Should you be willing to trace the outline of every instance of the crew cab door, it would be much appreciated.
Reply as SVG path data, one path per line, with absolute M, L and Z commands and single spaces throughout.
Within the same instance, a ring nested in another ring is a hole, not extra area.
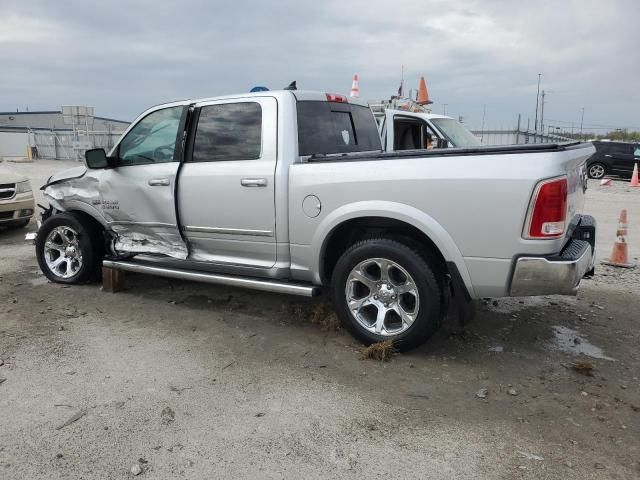
M 224 265 L 269 268 L 276 263 L 275 176 L 277 152 L 277 100 L 266 96 L 196 103 L 193 124 L 190 128 L 187 152 L 180 174 L 178 194 L 179 215 L 184 234 L 189 243 L 190 259 Z
M 180 235 L 176 217 L 175 195 L 176 176 L 180 162 L 185 114 L 185 105 L 173 105 L 158 108 L 148 112 L 131 127 L 112 152 L 116 164 L 115 168 L 105 169 L 100 178 L 100 207 L 110 226 L 117 235 L 115 247 L 118 252 L 144 253 L 157 253 L 183 259 L 187 257 L 187 248 Z

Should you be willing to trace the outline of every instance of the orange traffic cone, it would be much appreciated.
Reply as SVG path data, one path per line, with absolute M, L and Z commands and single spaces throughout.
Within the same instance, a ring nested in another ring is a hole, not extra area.
M 423 76 L 420 79 L 418 92 L 417 103 L 421 105 L 427 105 L 433 103 L 429 98 L 428 92 L 425 80 Z
M 640 187 L 640 184 L 638 174 L 638 164 L 636 163 L 633 170 L 632 178 L 630 184 L 631 187 Z
M 360 96 L 359 83 L 359 78 L 357 74 L 355 74 L 353 78 L 351 90 L 350 95 L 350 97 L 356 97 L 356 98 Z
M 610 186 L 612 182 L 612 179 L 610 178 L 603 178 L 600 183 L 600 186 Z
M 605 264 L 618 267 L 630 268 L 635 266 L 635 264 L 629 261 L 628 252 L 628 246 L 625 238 L 628 232 L 627 221 L 627 209 L 622 209 L 620 216 L 618 229 L 616 233 L 617 237 L 611 256 L 608 260 L 603 262 Z

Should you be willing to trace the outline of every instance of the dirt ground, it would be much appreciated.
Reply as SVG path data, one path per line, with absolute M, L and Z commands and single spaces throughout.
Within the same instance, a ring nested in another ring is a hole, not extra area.
M 132 478 L 131 469 L 148 479 L 187 478 L 234 478 L 627 479 L 640 478 L 640 270 L 617 270 L 599 265 L 595 279 L 584 281 L 577 297 L 520 298 L 479 301 L 477 319 L 462 331 L 449 323 L 424 347 L 384 362 L 361 359 L 361 347 L 344 331 L 325 330 L 321 301 L 129 274 L 127 290 L 114 295 L 101 291 L 99 284 L 67 288 L 47 281 L 38 269 L 32 244 L 24 240 L 25 231 L 36 231 L 33 222 L 27 229 L 0 231 L 0 473 L 0 479 Z M 640 257 L 640 191 L 631 191 L 622 181 L 606 188 L 591 182 L 586 209 L 599 221 L 599 258 L 610 254 L 620 208 L 629 208 L 631 256 Z M 70 166 L 60 161 L 9 166 L 27 173 L 38 186 L 52 171 Z M 577 364 L 594 370 L 575 370 Z

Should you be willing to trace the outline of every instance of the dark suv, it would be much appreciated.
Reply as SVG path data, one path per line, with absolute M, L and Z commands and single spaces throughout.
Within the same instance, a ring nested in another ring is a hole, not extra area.
M 607 175 L 615 175 L 627 177 L 631 177 L 635 162 L 640 162 L 640 143 L 635 143 L 608 141 L 594 141 L 593 144 L 596 149 L 596 153 L 591 157 L 587 161 L 588 174 L 590 178 L 600 179 Z

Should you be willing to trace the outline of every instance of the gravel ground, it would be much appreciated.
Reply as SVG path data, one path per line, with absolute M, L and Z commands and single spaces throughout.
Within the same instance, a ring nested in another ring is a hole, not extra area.
M 361 359 L 360 348 L 345 332 L 324 329 L 321 300 L 308 301 L 284 296 L 130 274 L 126 291 L 114 295 L 102 292 L 97 284 L 67 288 L 47 282 L 37 268 L 32 245 L 24 241 L 24 233 L 35 228 L 0 232 L 0 479 L 125 478 L 185 478 L 414 478 L 631 479 L 640 477 L 640 388 L 639 371 L 640 271 L 600 267 L 594 279 L 585 281 L 577 297 L 517 298 L 479 301 L 477 319 L 462 331 L 449 323 L 424 347 L 384 363 Z M 620 208 L 629 209 L 631 256 L 640 256 L 640 194 L 618 181 L 610 188 L 591 183 L 585 208 L 599 220 L 599 257 L 610 254 Z M 60 161 L 9 166 L 27 172 L 38 186 L 52 171 L 69 165 Z

